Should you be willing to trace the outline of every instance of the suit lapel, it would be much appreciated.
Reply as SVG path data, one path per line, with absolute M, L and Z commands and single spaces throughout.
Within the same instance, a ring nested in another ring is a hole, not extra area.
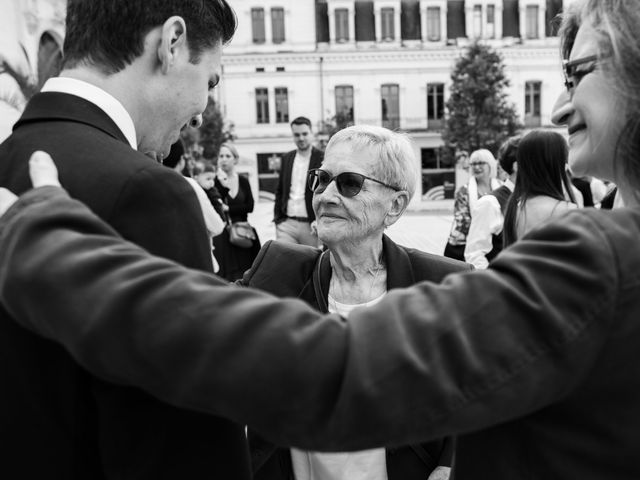
M 403 288 L 411 286 L 415 283 L 415 278 L 412 265 L 407 252 L 392 241 L 385 235 L 383 235 L 383 252 L 387 269 L 387 291 L 396 288 Z
M 14 130 L 25 124 L 40 122 L 57 121 L 64 121 L 80 123 L 93 127 L 116 139 L 128 144 L 129 143 L 124 135 L 114 122 L 104 111 L 94 104 L 78 96 L 56 92 L 46 92 L 35 95 L 29 102 L 22 116 L 14 126 Z

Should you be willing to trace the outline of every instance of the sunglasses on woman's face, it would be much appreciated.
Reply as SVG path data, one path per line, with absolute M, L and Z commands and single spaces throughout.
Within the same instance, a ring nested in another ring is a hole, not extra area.
M 313 169 L 308 171 L 308 187 L 315 193 L 319 194 L 323 192 L 333 180 L 335 180 L 337 189 L 340 195 L 348 198 L 356 196 L 361 190 L 365 180 L 370 180 L 398 192 L 400 189 L 373 178 L 354 172 L 343 172 L 335 176 L 324 170 L 320 169 Z

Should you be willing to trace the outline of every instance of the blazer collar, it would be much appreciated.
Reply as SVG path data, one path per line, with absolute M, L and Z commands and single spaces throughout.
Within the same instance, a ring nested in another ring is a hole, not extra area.
M 409 256 L 406 251 L 390 239 L 387 235 L 383 235 L 383 253 L 385 260 L 387 271 L 387 289 L 402 288 L 412 286 L 415 282 L 415 278 L 412 265 Z M 319 272 L 314 271 L 314 275 L 318 274 L 314 281 L 320 280 L 320 291 L 324 299 L 325 304 L 327 302 L 331 275 L 330 254 L 327 252 L 321 256 L 316 269 L 319 268 Z M 323 303 L 318 300 L 319 305 Z
M 122 142 L 129 143 L 125 136 L 108 115 L 101 109 L 94 104 L 77 96 L 56 92 L 37 93 L 28 103 L 23 114 L 13 128 L 15 130 L 24 124 L 53 120 L 75 122 L 91 126 Z

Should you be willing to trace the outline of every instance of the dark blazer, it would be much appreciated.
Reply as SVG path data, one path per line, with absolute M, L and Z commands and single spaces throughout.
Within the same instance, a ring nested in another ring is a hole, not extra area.
M 249 478 L 249 462 L 243 428 L 222 419 L 178 409 L 155 399 L 138 389 L 121 387 L 101 381 L 78 366 L 64 349 L 16 326 L 3 308 L 0 312 L 0 384 L 4 393 L 0 399 L 0 446 L 3 462 L 2 470 L 24 478 L 75 479 L 102 479 Z M 30 187 L 26 166 L 30 155 L 36 149 L 49 152 L 57 164 L 61 180 L 72 196 L 81 200 L 125 238 L 158 255 L 197 269 L 212 271 L 211 253 L 200 208 L 191 186 L 176 173 L 132 149 L 113 121 L 97 106 L 76 96 L 50 92 L 34 95 L 10 136 L 0 147 L 0 184 L 20 193 Z M 69 294 L 68 301 L 75 302 L 72 293 L 61 291 L 60 295 Z M 137 299 L 131 298 L 133 309 Z
M 285 154 L 282 158 L 281 168 L 275 194 L 274 213 L 274 222 L 277 224 L 287 219 L 287 205 L 289 198 L 293 165 L 297 150 L 293 150 Z M 320 168 L 324 157 L 324 152 L 313 147 L 312 148 L 309 164 L 309 169 Z M 307 212 L 307 217 L 311 223 L 315 218 L 312 206 L 312 199 L 313 193 L 305 186 L 305 201 Z
M 310 247 L 287 243 L 270 241 L 264 245 L 250 270 L 246 272 L 239 284 L 262 289 L 276 295 L 301 298 L 319 311 L 328 312 L 327 302 L 331 272 L 329 253 Z M 449 273 L 472 269 L 469 264 L 407 248 L 397 245 L 385 235 L 383 239 L 383 251 L 387 266 L 387 290 L 411 286 L 420 281 L 426 280 L 439 283 Z M 419 444 L 385 450 L 388 480 L 425 480 L 436 466 L 451 466 L 454 446 L 452 437 Z M 249 436 L 252 458 L 252 466 L 255 480 L 294 480 L 289 449 L 276 447 L 249 429 Z

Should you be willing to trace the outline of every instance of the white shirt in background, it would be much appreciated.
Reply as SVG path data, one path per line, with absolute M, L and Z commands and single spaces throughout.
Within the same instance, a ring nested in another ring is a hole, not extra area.
M 298 150 L 294 159 L 291 178 L 291 183 L 289 197 L 287 205 L 287 215 L 297 217 L 308 217 L 305 200 L 305 191 L 307 187 L 307 173 L 309 169 L 311 150 L 309 148 L 309 156 L 302 156 Z

